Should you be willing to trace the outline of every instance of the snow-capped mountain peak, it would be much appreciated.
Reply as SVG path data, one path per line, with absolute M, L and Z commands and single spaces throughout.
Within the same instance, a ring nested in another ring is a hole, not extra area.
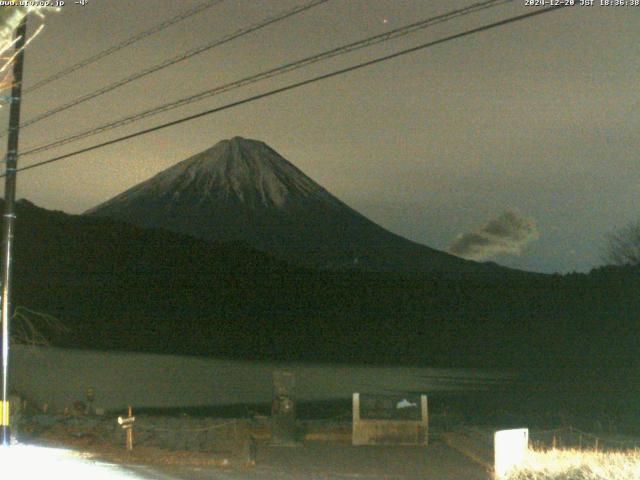
M 243 204 L 249 208 L 284 207 L 288 202 L 308 197 L 333 203 L 333 197 L 321 187 L 263 142 L 237 137 L 219 142 L 213 147 L 191 157 L 164 171 L 112 200 L 129 202 L 140 196 L 150 194 L 180 201 L 188 198 L 199 203 L 209 200 L 219 200 Z
M 116 219 L 144 227 L 162 228 L 212 241 L 241 241 L 291 262 L 322 268 L 446 272 L 475 270 L 479 266 L 397 236 L 371 221 L 339 200 L 263 142 L 238 137 L 220 142 L 210 148 L 183 161 L 90 210 L 86 214 Z

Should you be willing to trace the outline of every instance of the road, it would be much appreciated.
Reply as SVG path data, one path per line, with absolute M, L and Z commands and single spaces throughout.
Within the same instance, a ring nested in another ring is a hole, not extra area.
M 354 447 L 350 445 L 344 445 L 324 443 L 309 443 L 302 447 L 291 448 L 283 447 L 263 447 L 258 450 L 256 466 L 250 467 L 235 465 L 227 468 L 221 467 L 178 465 L 162 465 L 144 466 L 127 465 L 126 469 L 148 479 L 159 480 L 277 480 L 311 479 L 324 480 L 386 480 L 390 479 L 409 480 L 487 480 L 492 477 L 480 466 L 468 460 L 442 443 L 437 442 L 427 447 Z
M 274 447 L 264 443 L 258 445 L 255 465 L 248 467 L 241 458 L 229 456 L 227 466 L 219 466 L 226 457 L 212 454 L 199 454 L 195 457 L 189 452 L 173 452 L 156 449 L 136 449 L 133 456 L 121 450 L 115 455 L 93 449 L 93 454 L 83 453 L 84 449 L 55 448 L 51 446 L 18 444 L 7 448 L 0 448 L 0 463 L 3 477 L 8 472 L 7 478 L 52 478 L 106 480 L 290 480 L 296 479 L 349 480 L 393 480 L 488 480 L 492 478 L 485 469 L 436 439 L 427 447 L 395 446 L 353 446 L 347 443 L 308 441 L 298 447 Z

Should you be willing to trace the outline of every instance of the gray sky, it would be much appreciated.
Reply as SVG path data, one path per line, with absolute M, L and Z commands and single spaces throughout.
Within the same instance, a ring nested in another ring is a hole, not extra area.
M 446 249 L 458 234 L 475 231 L 509 210 L 536 221 L 537 235 L 519 254 L 500 254 L 493 260 L 506 265 L 537 271 L 585 271 L 601 263 L 605 233 L 637 219 L 639 177 L 638 146 L 640 91 L 640 7 L 606 7 L 596 6 L 565 9 L 458 40 L 88 154 L 20 174 L 17 194 L 47 208 L 79 213 L 223 139 L 238 135 L 263 140 L 343 201 L 391 231 L 435 248 Z M 327 4 L 174 66 L 21 131 L 21 150 L 34 147 L 98 124 L 386 30 L 476 2 L 466 0 L 331 0 Z M 298 4 L 303 0 L 229 0 L 24 98 L 22 120 L 183 52 Z M 196 4 L 201 0 L 91 0 L 84 8 L 69 0 L 60 14 L 46 16 L 46 29 L 27 50 L 25 87 Z M 23 165 L 203 110 L 317 74 L 531 10 L 522 0 L 458 19 L 412 35 L 145 120 L 122 129 L 20 161 Z M 6 122 L 8 107 L 0 110 L 1 122 Z

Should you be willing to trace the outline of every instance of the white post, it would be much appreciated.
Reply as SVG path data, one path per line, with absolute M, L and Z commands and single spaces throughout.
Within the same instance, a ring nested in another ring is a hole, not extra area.
M 494 452 L 495 456 L 494 463 L 494 469 L 497 478 L 502 478 L 513 468 L 523 463 L 528 449 L 528 441 L 529 433 L 527 428 L 522 429 L 517 429 L 497 431 L 494 435 Z

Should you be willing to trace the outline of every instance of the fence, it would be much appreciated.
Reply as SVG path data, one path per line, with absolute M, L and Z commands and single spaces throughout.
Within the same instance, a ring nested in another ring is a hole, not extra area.
M 256 426 L 250 426 L 250 420 L 236 419 L 203 418 L 182 416 L 137 416 L 133 427 L 134 437 L 134 447 L 144 446 L 174 451 L 207 452 L 222 454 L 240 454 L 246 449 L 251 437 L 250 430 L 256 430 Z M 125 446 L 125 432 L 113 417 L 60 417 L 40 415 L 29 418 L 24 418 L 21 427 L 22 436 L 35 438 L 42 437 L 86 440 L 92 445 L 105 444 L 121 447 Z
M 248 425 L 245 421 L 233 419 L 229 420 L 212 419 L 206 418 L 138 417 L 134 428 L 136 445 L 143 446 L 148 446 L 171 450 L 210 452 L 230 454 L 241 450 L 247 440 L 249 433 Z M 123 434 L 119 431 L 119 438 L 123 439 Z

